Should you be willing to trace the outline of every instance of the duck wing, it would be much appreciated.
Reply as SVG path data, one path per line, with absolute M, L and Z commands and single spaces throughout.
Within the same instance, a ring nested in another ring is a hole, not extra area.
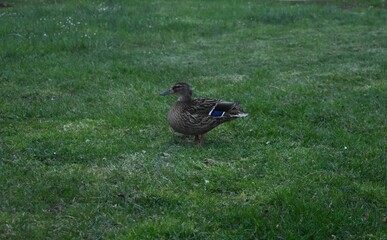
M 238 104 L 237 102 L 231 102 L 208 98 L 196 98 L 198 99 L 193 99 L 190 105 L 186 109 L 191 115 L 195 115 L 210 116 L 215 118 L 219 118 L 223 117 L 226 113 L 232 113 L 235 108 Z
M 216 106 L 219 100 L 215 99 L 205 98 L 195 98 L 197 99 L 193 99 L 189 105 L 187 106 L 186 111 L 193 115 L 199 115 L 208 116 L 210 111 Z

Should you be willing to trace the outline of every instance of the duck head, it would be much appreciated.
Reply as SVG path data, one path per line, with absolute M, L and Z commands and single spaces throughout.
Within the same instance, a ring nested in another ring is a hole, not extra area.
M 177 82 L 172 88 L 165 91 L 160 94 L 160 95 L 164 96 L 168 95 L 175 94 L 179 96 L 179 100 L 190 100 L 192 95 L 192 90 L 190 85 L 186 83 L 182 82 Z

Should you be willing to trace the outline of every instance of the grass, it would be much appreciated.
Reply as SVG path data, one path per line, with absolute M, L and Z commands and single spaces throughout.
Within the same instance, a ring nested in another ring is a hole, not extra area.
M 387 16 L 384 1 L 311 1 L 307 2 L 267 1 L 80 1 L 18 0 L 10 7 L 0 9 L 0 239 L 386 239 L 387 203 L 386 108 L 387 104 L 386 59 Z M 196 95 L 240 101 L 250 117 L 226 124 L 210 132 L 202 149 L 180 140 L 170 131 L 166 121 L 166 113 L 175 99 L 159 97 L 158 93 L 178 81 L 186 81 L 194 86 Z

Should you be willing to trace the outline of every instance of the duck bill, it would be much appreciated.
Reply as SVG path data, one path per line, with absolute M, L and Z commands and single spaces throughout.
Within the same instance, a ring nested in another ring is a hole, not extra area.
M 171 89 L 169 89 L 159 94 L 162 96 L 164 96 L 169 95 L 174 93 L 175 92 Z

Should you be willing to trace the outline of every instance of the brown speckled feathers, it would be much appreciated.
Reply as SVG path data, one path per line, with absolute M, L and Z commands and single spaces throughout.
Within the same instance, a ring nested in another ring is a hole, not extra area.
M 175 131 L 187 135 L 194 135 L 201 144 L 205 133 L 225 122 L 249 115 L 239 108 L 237 102 L 228 102 L 220 100 L 208 98 L 192 98 L 192 91 L 190 86 L 185 83 L 176 83 L 172 88 L 165 91 L 160 95 L 166 95 L 175 94 L 179 96 L 178 101 L 173 105 L 168 114 L 168 123 Z

